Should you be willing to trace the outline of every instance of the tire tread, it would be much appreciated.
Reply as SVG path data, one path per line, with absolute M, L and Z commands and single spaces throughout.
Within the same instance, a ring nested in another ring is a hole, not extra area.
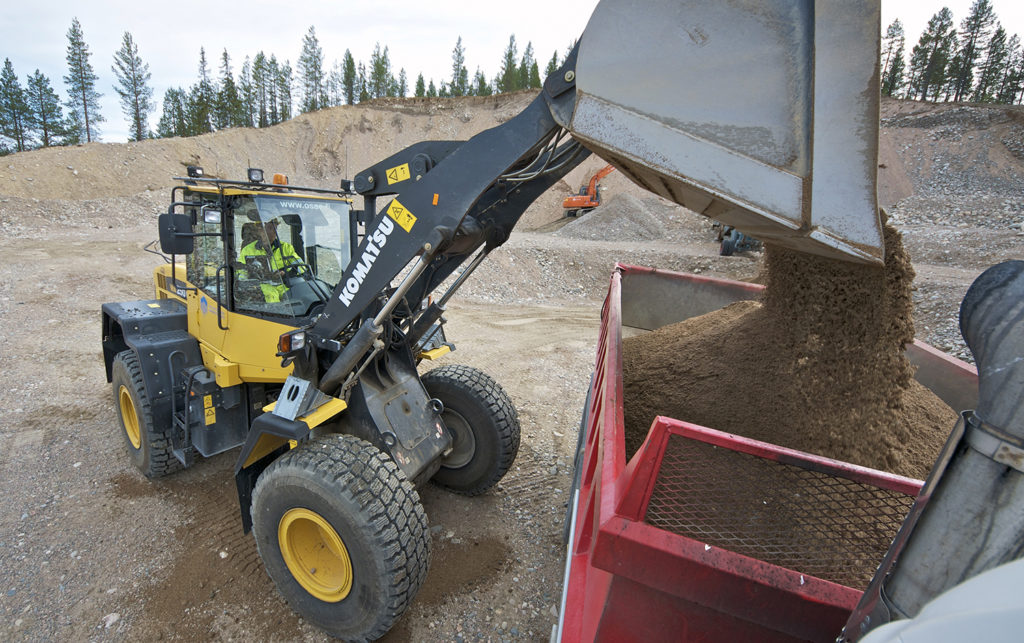
M 173 453 L 169 426 L 161 429 L 156 428 L 150 400 L 147 392 L 139 358 L 133 350 L 125 350 L 115 356 L 112 371 L 116 374 L 118 368 L 124 368 L 129 383 L 134 389 L 137 405 L 136 410 L 140 424 L 140 429 L 146 433 L 142 448 L 148 448 L 148 466 L 140 467 L 147 478 L 159 478 L 183 469 L 182 464 Z M 118 397 L 117 380 L 115 374 L 114 383 L 115 408 L 119 405 Z
M 384 585 L 388 590 L 385 610 L 371 629 L 357 637 L 372 640 L 384 635 L 407 609 L 425 579 L 429 566 L 430 549 L 428 521 L 418 493 L 395 463 L 385 454 L 369 443 L 350 435 L 333 434 L 318 438 L 283 455 L 270 465 L 260 477 L 253 492 L 253 507 L 258 506 L 261 498 L 278 475 L 298 471 L 326 482 L 357 505 L 365 515 L 375 550 L 383 552 L 387 579 Z
M 518 453 L 521 435 L 521 430 L 518 416 L 511 398 L 495 380 L 479 369 L 461 364 L 453 364 L 439 367 L 431 370 L 424 375 L 422 379 L 429 392 L 433 383 L 451 386 L 485 401 L 489 412 L 498 428 L 498 437 L 501 443 L 501 459 L 488 477 L 472 488 L 456 488 L 440 483 L 443 487 L 461 495 L 474 496 L 482 494 L 498 483 L 511 467 Z

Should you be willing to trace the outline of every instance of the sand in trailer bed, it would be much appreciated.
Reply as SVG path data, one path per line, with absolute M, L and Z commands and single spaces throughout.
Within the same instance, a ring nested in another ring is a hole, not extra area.
M 641 445 L 655 416 L 664 415 L 735 434 L 915 478 L 925 478 L 957 417 L 955 412 L 913 379 L 913 371 L 902 350 L 913 338 L 911 284 L 914 274 L 897 230 L 885 226 L 886 261 L 884 269 L 821 258 L 772 246 L 766 248 L 765 292 L 761 302 L 739 302 L 718 311 L 623 340 L 624 405 L 627 455 L 631 456 Z

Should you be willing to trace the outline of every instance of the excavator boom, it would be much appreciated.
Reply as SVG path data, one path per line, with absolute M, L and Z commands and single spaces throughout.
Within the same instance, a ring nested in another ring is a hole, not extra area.
M 588 194 L 594 195 L 596 192 L 598 182 L 616 169 L 610 164 L 602 168 L 593 175 L 588 185 Z

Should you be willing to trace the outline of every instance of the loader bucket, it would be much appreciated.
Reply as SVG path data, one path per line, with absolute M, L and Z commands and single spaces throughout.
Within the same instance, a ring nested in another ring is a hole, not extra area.
M 577 102 L 568 127 L 578 140 L 646 189 L 760 239 L 805 252 L 853 261 L 882 263 L 883 244 L 876 192 L 879 107 L 879 0 L 733 0 L 718 2 L 699 0 L 601 0 L 580 39 L 576 70 Z

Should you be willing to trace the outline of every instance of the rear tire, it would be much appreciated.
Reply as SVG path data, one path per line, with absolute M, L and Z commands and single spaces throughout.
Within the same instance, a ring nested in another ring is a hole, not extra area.
M 367 442 L 350 435 L 334 434 L 320 437 L 279 457 L 261 474 L 254 490 L 252 506 L 253 530 L 259 552 L 268 573 L 282 595 L 297 613 L 332 635 L 350 641 L 374 640 L 384 635 L 405 612 L 425 579 L 429 564 L 429 526 L 417 492 L 395 463 L 386 455 Z
M 170 474 L 183 468 L 180 462 L 173 454 L 170 436 L 170 426 L 157 427 L 153 417 L 151 404 L 146 390 L 140 362 L 133 350 L 126 350 L 116 355 L 112 364 L 112 382 L 114 402 L 121 428 L 121 433 L 133 463 L 146 477 L 155 478 Z
M 437 484 L 464 495 L 478 495 L 493 487 L 508 471 L 516 457 L 520 442 L 520 426 L 515 409 L 510 398 L 494 380 L 480 370 L 462 365 L 448 365 L 428 371 L 421 379 L 429 395 L 440 400 L 444 406 L 441 416 L 453 438 L 453 451 L 441 462 L 441 467 L 433 479 Z

